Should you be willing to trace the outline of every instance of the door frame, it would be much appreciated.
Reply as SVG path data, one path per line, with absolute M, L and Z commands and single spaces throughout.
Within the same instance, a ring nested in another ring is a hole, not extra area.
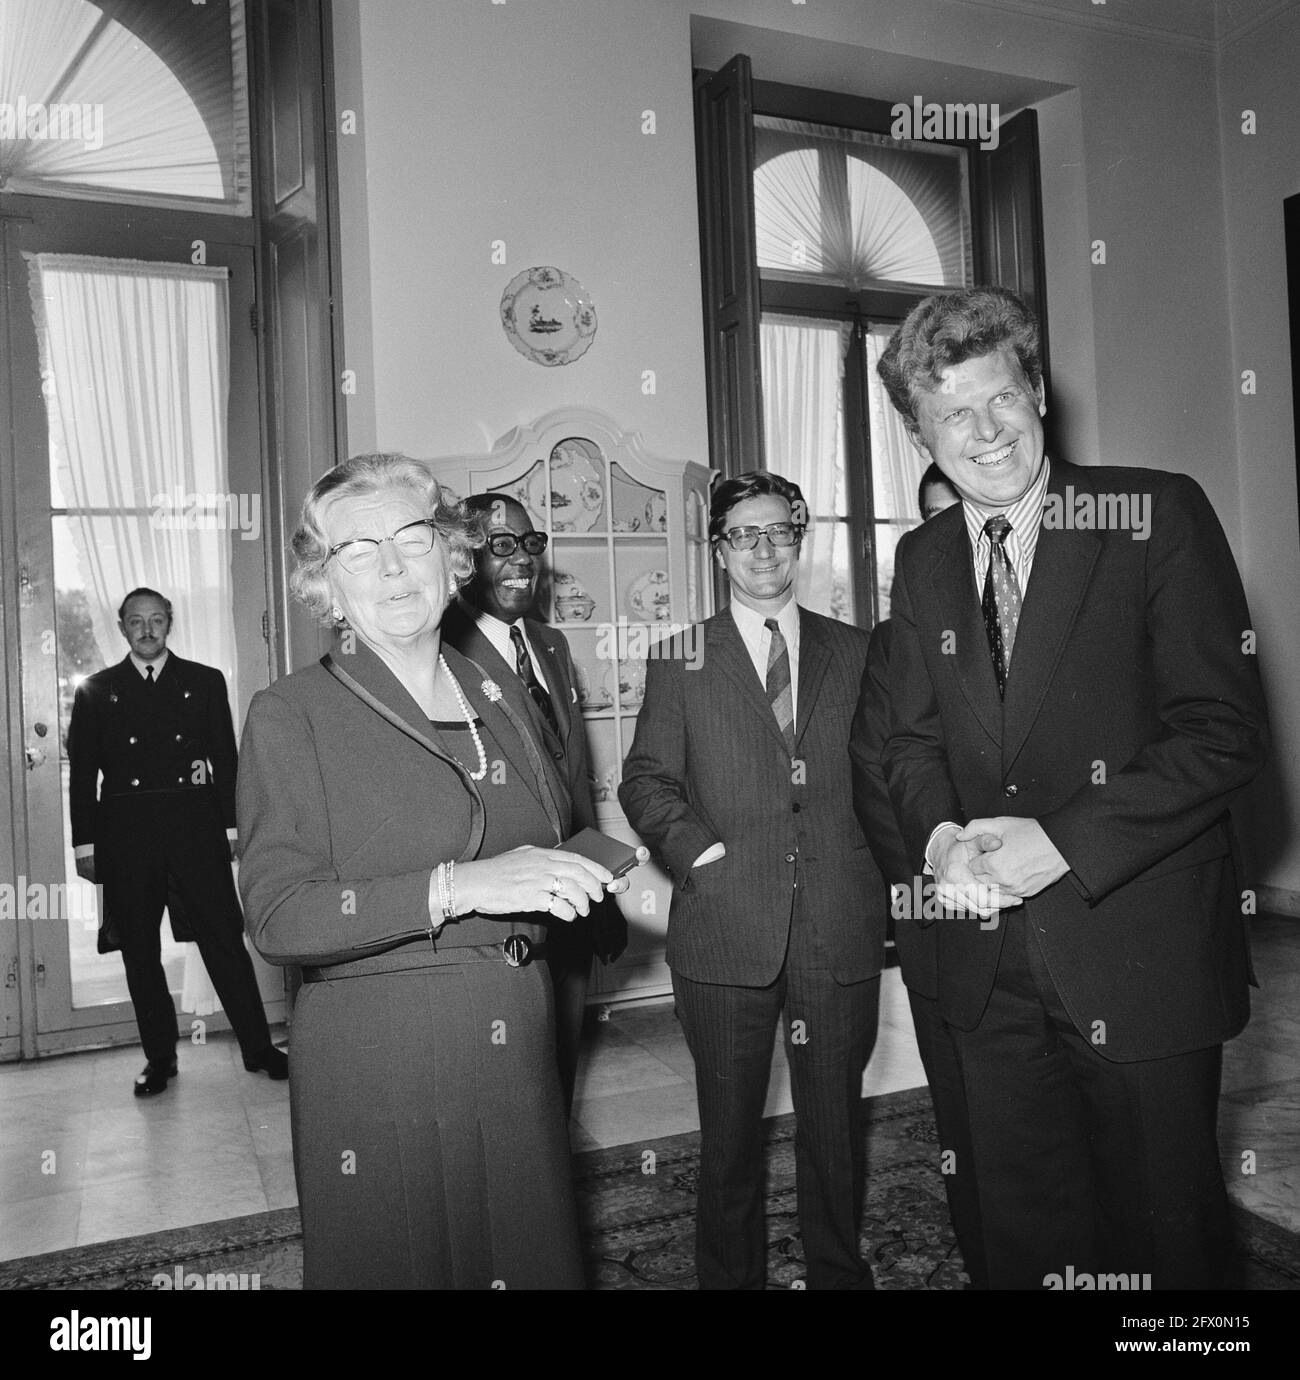
M 231 339 L 230 410 L 254 408 L 254 452 L 239 469 L 238 483 L 269 493 L 256 329 L 256 227 L 251 219 L 219 214 L 95 204 L 58 198 L 6 196 L 0 213 L 1 279 L 9 306 L 0 341 L 0 513 L 0 589 L 20 592 L 20 603 L 45 598 L 52 614 L 54 594 L 21 585 L 23 569 L 32 567 L 32 542 L 42 570 L 53 571 L 49 522 L 23 523 L 23 513 L 43 506 L 20 488 L 19 447 L 26 437 L 49 434 L 27 311 L 27 272 L 21 249 L 192 263 L 196 241 L 204 241 L 206 263 L 231 266 L 230 323 Z M 60 996 L 71 1021 L 65 1029 L 40 1030 L 40 987 L 50 976 L 40 968 L 50 942 L 36 928 L 47 921 L 0 921 L 0 1060 L 33 1057 L 65 1050 L 134 1042 L 138 1036 L 130 1001 L 79 1009 L 72 1007 L 69 973 L 59 974 L 69 987 Z M 29 787 L 25 753 L 30 731 L 23 667 L 34 652 L 34 630 L 25 626 L 21 608 L 10 616 L 8 598 L 0 622 L 7 673 L 0 690 L 7 741 L 0 770 L 11 806 L 12 834 L 0 839 L 0 863 L 11 877 L 28 876 L 35 846 L 29 834 Z M 269 644 L 263 640 L 252 666 L 250 636 L 238 638 L 243 691 L 268 682 L 272 669 Z M 263 501 L 262 559 L 258 588 L 264 609 L 270 610 L 272 544 Z M 223 1011 L 203 1019 L 207 1030 L 229 1029 L 229 1021 Z M 283 997 L 266 1001 L 269 1021 L 284 1019 Z M 35 226 L 40 243 L 20 244 Z M 236 709 L 248 697 L 232 686 Z M 252 593 L 243 580 L 234 595 Z M 231 488 L 236 479 L 232 446 Z M 246 348 L 237 348 L 244 328 Z

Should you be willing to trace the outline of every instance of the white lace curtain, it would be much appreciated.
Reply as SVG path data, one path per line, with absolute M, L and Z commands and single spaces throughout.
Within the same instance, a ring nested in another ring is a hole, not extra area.
M 99 648 L 112 659 L 126 651 L 116 621 L 122 595 L 139 585 L 157 589 L 173 601 L 175 619 L 171 646 L 182 656 L 220 668 L 233 685 L 236 650 L 231 591 L 231 530 L 187 525 L 189 495 L 223 495 L 228 489 L 227 429 L 229 382 L 228 269 L 59 255 L 28 255 L 30 285 L 48 420 L 54 501 L 66 509 Z M 205 1014 L 217 1008 L 193 946 L 187 946 L 185 1009 Z
M 759 270 L 781 274 L 810 275 L 856 291 L 875 283 L 895 282 L 938 287 L 962 285 L 969 277 L 969 233 L 964 161 L 958 149 L 759 116 L 755 121 L 754 193 Z
M 99 5 L 85 0 L 0 0 L 0 191 L 163 204 L 203 201 L 249 213 L 250 173 L 246 63 L 243 4 L 222 0 L 202 5 L 124 0 Z

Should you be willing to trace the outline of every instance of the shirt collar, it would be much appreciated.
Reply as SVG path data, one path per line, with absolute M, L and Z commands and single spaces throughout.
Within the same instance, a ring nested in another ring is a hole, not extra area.
M 764 625 L 767 618 L 774 617 L 788 645 L 792 645 L 797 637 L 799 623 L 798 606 L 792 590 L 786 602 L 776 614 L 761 613 L 733 598 L 728 606 L 739 631 L 745 636 L 755 640 L 766 631 Z
M 1038 477 L 1021 498 L 1005 509 L 987 509 L 964 498 L 962 503 L 968 534 L 974 551 L 982 541 L 986 546 L 989 540 L 983 529 L 988 519 L 1000 513 L 1004 514 L 1012 526 L 1008 542 L 1032 547 L 1036 541 L 1041 522 L 1050 476 L 1050 459 L 1046 455 Z
M 153 665 L 155 682 L 159 679 L 171 653 L 165 649 L 162 654 L 151 663 L 140 658 L 133 652 L 129 652 L 129 659 L 142 679 L 147 679 L 146 666 Z

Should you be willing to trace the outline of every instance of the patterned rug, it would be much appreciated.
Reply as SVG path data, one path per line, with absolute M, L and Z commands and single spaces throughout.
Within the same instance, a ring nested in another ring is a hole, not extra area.
M 699 1133 L 686 1133 L 631 1147 L 583 1152 L 574 1157 L 580 1216 L 592 1287 L 601 1290 L 693 1290 L 693 1236 Z M 279 1290 L 301 1288 L 301 1234 L 296 1207 L 0 1263 L 0 1289 L 144 1289 L 169 1287 L 209 1288 Z M 920 1088 L 873 1098 L 861 1104 L 867 1138 L 867 1190 L 861 1240 L 879 1288 L 893 1290 L 958 1290 L 967 1282 L 948 1221 L 928 1093 Z M 766 1122 L 768 1286 L 777 1290 L 801 1286 L 804 1274 L 794 1189 L 794 1117 L 786 1114 Z M 1253 1214 L 1234 1208 L 1237 1247 L 1232 1286 L 1239 1289 L 1293 1290 L 1300 1288 L 1300 1238 Z

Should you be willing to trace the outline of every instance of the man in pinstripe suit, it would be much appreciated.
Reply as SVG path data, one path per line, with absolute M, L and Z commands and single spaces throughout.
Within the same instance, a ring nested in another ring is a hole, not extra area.
M 702 625 L 703 656 L 689 664 L 680 641 L 663 645 L 648 663 L 646 693 L 618 795 L 629 820 L 674 876 L 667 950 L 678 1011 L 695 1062 L 701 1126 L 696 1258 L 701 1288 L 762 1288 L 765 1280 L 761 1125 L 777 1020 L 784 1017 L 795 1114 L 798 1209 L 809 1287 L 872 1288 L 872 1276 L 857 1247 L 864 1165 L 856 1121 L 862 1073 L 874 1041 L 884 940 L 884 885 L 854 816 L 848 740 L 868 645 L 866 633 L 797 607 L 793 592 L 808 510 L 797 485 L 769 472 L 752 472 L 720 483 L 712 503 L 709 533 L 716 559 L 729 576 L 732 605 Z

